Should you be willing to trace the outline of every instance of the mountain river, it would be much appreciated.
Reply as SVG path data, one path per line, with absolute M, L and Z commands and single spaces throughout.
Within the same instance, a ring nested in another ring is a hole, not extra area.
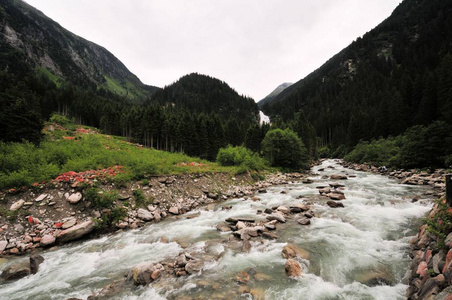
M 410 240 L 417 232 L 422 219 L 432 206 L 431 201 L 424 196 L 425 188 L 416 186 L 400 185 L 397 181 L 378 175 L 345 169 L 333 160 L 328 160 L 312 169 L 314 182 L 310 184 L 296 182 L 268 188 L 266 193 L 258 194 L 260 201 L 241 198 L 218 203 L 214 210 L 201 209 L 176 218 L 168 218 L 164 221 L 138 229 L 116 233 L 96 239 L 74 243 L 40 253 L 45 259 L 37 274 L 9 283 L 0 285 L 0 299 L 67 299 L 72 297 L 84 299 L 108 284 L 123 277 L 126 272 L 141 262 L 158 262 L 168 259 L 173 259 L 183 252 L 203 258 L 204 266 L 199 274 L 180 277 L 162 277 L 145 287 L 129 285 L 113 299 L 254 299 L 250 292 L 257 298 L 264 294 L 266 299 L 382 299 L 405 299 L 406 284 L 405 279 L 410 261 L 408 254 Z M 215 226 L 229 217 L 246 217 L 264 221 L 267 214 L 256 211 L 283 205 L 288 207 L 293 204 L 311 202 L 314 215 L 309 226 L 298 225 L 296 215 L 288 216 L 286 224 L 278 224 L 275 233 L 279 238 L 271 241 L 260 237 L 251 239 L 251 249 L 248 253 L 241 250 L 241 242 L 232 238 L 230 232 L 220 233 Z M 317 186 L 334 182 L 321 176 L 346 173 L 350 178 L 339 182 L 345 185 L 343 191 L 347 199 L 341 201 L 345 208 L 331 208 L 326 205 L 328 198 L 320 197 Z M 284 266 L 286 261 L 280 253 L 287 243 L 295 244 L 309 253 L 309 259 L 302 261 L 304 271 L 301 278 L 289 278 L 285 273 Z M 368 285 L 360 283 L 373 274 L 379 274 L 389 280 L 389 284 Z M 238 284 L 237 277 L 248 275 L 247 284 Z M 0 271 L 15 261 L 10 260 L 0 264 Z M 410 200 L 417 194 L 422 199 L 414 203 Z M 231 209 L 221 209 L 229 205 Z

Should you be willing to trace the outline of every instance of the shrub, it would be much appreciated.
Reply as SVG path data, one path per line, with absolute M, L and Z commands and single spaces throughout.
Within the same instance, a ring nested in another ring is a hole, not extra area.
M 113 207 L 117 198 L 118 198 L 118 192 L 116 191 L 106 192 L 94 187 L 87 189 L 84 193 L 84 195 L 85 199 L 91 202 L 91 206 L 96 209 L 109 209 Z
M 427 218 L 426 221 L 427 227 L 427 231 L 428 231 L 437 237 L 437 247 L 442 249 L 445 245 L 444 243 L 447 236 L 452 230 L 452 214 L 451 210 L 444 200 L 439 199 L 441 200 L 437 200 L 438 210 L 436 214 L 431 218 Z
M 142 190 L 140 189 L 136 189 L 138 190 L 133 190 L 133 192 L 132 193 L 135 199 L 136 206 L 139 207 L 145 207 L 148 203 L 148 202 Z
M 244 173 L 251 170 L 255 171 L 264 170 L 267 166 L 266 161 L 257 154 L 246 148 L 242 146 L 238 146 L 234 147 L 229 145 L 228 147 L 220 149 L 217 155 L 217 162 L 224 166 L 239 166 L 238 173 Z
M 309 168 L 309 161 L 310 161 L 307 150 L 301 140 L 296 133 L 289 129 L 281 130 L 283 129 L 275 129 L 268 131 L 262 143 L 262 148 L 265 156 L 272 166 L 295 170 L 298 169 L 305 169 Z

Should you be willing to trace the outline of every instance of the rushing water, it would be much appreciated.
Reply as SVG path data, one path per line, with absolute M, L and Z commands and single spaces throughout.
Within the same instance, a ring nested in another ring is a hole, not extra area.
M 407 287 L 404 282 L 409 263 L 408 251 L 410 238 L 416 233 L 420 220 L 431 207 L 430 201 L 424 199 L 412 204 L 411 200 L 414 195 L 423 196 L 423 188 L 399 184 L 395 181 L 381 176 L 344 169 L 334 161 L 329 160 L 312 170 L 318 174 L 312 184 L 293 183 L 269 188 L 267 194 L 259 194 L 261 200 L 257 202 L 243 199 L 235 199 L 219 204 L 214 211 L 202 210 L 145 227 L 66 246 L 42 254 L 45 260 L 37 274 L 11 283 L 0 285 L 0 299 L 65 299 L 74 297 L 86 299 L 89 295 L 115 280 L 122 278 L 129 269 L 141 262 L 158 262 L 184 252 L 203 257 L 206 263 L 200 274 L 177 278 L 161 278 L 149 286 L 126 288 L 116 299 L 252 299 L 251 294 L 237 292 L 244 286 L 237 283 L 236 275 L 244 270 L 251 275 L 246 287 L 264 294 L 266 299 L 403 299 Z M 257 214 L 257 210 L 282 205 L 288 206 L 301 202 L 313 202 L 314 218 L 309 226 L 297 225 L 295 217 L 279 227 L 276 233 L 280 239 L 270 240 L 258 238 L 252 240 L 252 250 L 247 253 L 241 252 L 240 243 L 229 241 L 232 233 L 219 233 L 214 226 L 229 217 L 247 216 L 260 220 L 265 220 L 265 214 Z M 331 208 L 326 205 L 327 198 L 320 198 L 316 186 L 329 184 L 332 180 L 320 179 L 322 175 L 336 174 L 344 172 L 357 177 L 342 181 L 347 199 L 342 201 L 346 208 Z M 285 260 L 281 255 L 282 249 L 288 242 L 293 243 L 309 252 L 309 261 L 304 261 L 304 275 L 299 279 L 287 278 L 284 269 Z M 370 272 L 384 274 L 393 281 L 390 285 L 368 286 L 358 282 Z M 224 205 L 232 205 L 231 210 L 222 210 Z

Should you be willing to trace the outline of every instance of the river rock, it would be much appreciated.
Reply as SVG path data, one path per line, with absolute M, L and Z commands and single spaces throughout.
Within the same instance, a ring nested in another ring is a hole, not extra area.
M 364 270 L 360 270 L 352 272 L 354 277 L 354 280 L 368 286 L 387 285 L 391 285 L 395 283 L 395 278 L 390 269 L 386 267 L 377 267 L 379 268 Z
M 287 259 L 300 258 L 307 260 L 309 260 L 310 255 L 309 254 L 307 251 L 301 248 L 296 245 L 292 244 L 288 244 L 283 248 L 282 252 L 282 256 Z
M 43 262 L 44 262 L 44 258 L 40 255 L 38 255 L 32 254 L 29 259 L 30 265 L 30 270 L 31 274 L 35 274 L 37 273 L 39 269 L 39 265 Z
M 47 198 L 49 195 L 47 194 L 42 194 L 36 198 L 35 201 L 36 202 L 40 202 Z
M 250 251 L 252 246 L 249 240 L 244 240 L 242 246 L 242 251 L 244 252 L 248 252 Z
M 240 230 L 246 228 L 246 224 L 244 222 L 240 221 L 239 220 L 236 224 L 237 229 Z
M 449 286 L 446 288 L 433 299 L 437 300 L 448 300 L 452 299 L 452 286 Z
M 61 242 L 66 242 L 78 239 L 89 233 L 95 228 L 95 223 L 91 220 L 84 222 L 65 230 L 61 231 L 56 239 Z
M 345 195 L 340 193 L 332 193 L 328 195 L 330 199 L 335 200 L 342 200 L 346 199 Z
M 310 219 L 306 218 L 301 219 L 297 220 L 297 224 L 298 223 L 301 225 L 310 225 L 311 223 Z
M 439 252 L 433 256 L 432 260 L 433 264 L 433 269 L 436 274 L 440 274 L 442 269 L 444 268 L 445 260 L 445 255 L 443 251 L 441 251 Z
M 18 263 L 15 263 L 4 270 L 0 276 L 0 280 L 5 281 L 17 280 L 27 276 L 31 274 L 30 268 L 30 264 L 28 260 L 27 261 L 23 261 Z
M 128 278 L 132 278 L 135 285 L 146 285 L 150 283 L 152 281 L 159 277 L 164 268 L 161 264 L 147 263 L 141 263 L 133 268 L 129 274 Z
M 345 206 L 341 203 L 333 201 L 329 201 L 328 200 L 327 205 L 333 208 L 338 208 L 343 207 Z
M 290 213 L 290 209 L 284 206 L 279 206 L 277 209 L 277 211 L 282 212 L 284 214 L 286 214 Z
M 145 221 L 150 221 L 154 219 L 154 215 L 146 209 L 140 208 L 137 212 L 137 217 L 142 220 Z
M 303 270 L 301 265 L 299 262 L 292 259 L 288 259 L 285 265 L 285 269 L 286 273 L 289 277 L 297 277 L 301 276 Z
M 250 290 L 250 294 L 252 295 L 252 299 L 255 300 L 265 300 L 265 293 L 262 289 L 254 288 Z
M 173 206 L 171 207 L 170 207 L 168 211 L 170 211 L 168 212 L 174 215 L 179 215 L 179 211 L 178 207 L 174 206 Z
M 296 204 L 292 206 L 290 206 L 290 211 L 293 213 L 297 213 L 304 212 L 309 210 L 308 206 L 307 206 L 303 204 Z
M 267 219 L 271 221 L 273 220 L 277 220 L 278 222 L 285 223 L 286 221 L 285 217 L 280 213 L 276 212 L 274 213 L 270 214 L 272 215 L 267 216 Z
M 334 183 L 329 183 L 329 186 L 336 189 L 342 187 L 344 187 L 344 185 L 336 182 L 332 182 Z
M 126 284 L 126 282 L 125 281 L 120 279 L 121 280 L 116 280 L 113 282 L 107 285 L 98 293 L 94 295 L 88 296 L 87 300 L 111 299 L 115 296 L 122 292 Z M 69 300 L 73 299 L 75 300 L 77 298 L 69 298 L 71 299 L 66 299 Z
M 194 274 L 200 272 L 202 269 L 204 264 L 202 261 L 196 260 L 195 261 L 191 261 L 187 263 L 185 267 L 185 271 L 190 274 Z
M 439 292 L 441 290 L 440 285 L 445 281 L 444 276 L 441 274 L 433 278 L 428 278 L 418 293 L 419 297 L 419 299 L 434 299 L 434 298 Z
M 330 176 L 330 179 L 335 180 L 345 180 L 349 178 L 346 175 L 342 174 L 334 174 Z
M 0 254 L 5 250 L 8 244 L 9 243 L 5 240 L 1 240 L 3 241 L 0 241 Z
M 76 204 L 80 202 L 81 201 L 83 197 L 81 193 L 80 192 L 76 192 L 78 193 L 71 194 L 67 199 L 68 202 L 72 204 Z
M 21 199 L 11 205 L 10 210 L 11 211 L 16 211 L 18 210 L 24 205 L 25 201 L 26 200 Z
M 40 241 L 40 245 L 44 247 L 49 246 L 55 243 L 55 239 L 56 240 L 54 236 L 50 234 L 47 234 L 43 236 Z
M 73 227 L 77 223 L 77 219 L 73 218 L 70 218 L 70 219 L 64 222 L 61 227 L 63 230 L 66 229 Z
M 231 231 L 231 229 L 227 223 L 223 222 L 222 223 L 218 223 L 216 226 L 217 230 L 221 232 L 227 232 Z

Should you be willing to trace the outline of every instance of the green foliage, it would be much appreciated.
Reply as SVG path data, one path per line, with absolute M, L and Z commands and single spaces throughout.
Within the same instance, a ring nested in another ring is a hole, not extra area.
M 132 194 L 133 194 L 135 201 L 136 207 L 145 207 L 153 201 L 148 201 L 148 200 L 141 189 L 135 189 L 137 190 L 133 190 Z
M 331 151 L 329 147 L 325 146 L 326 147 L 322 147 L 318 150 L 318 154 L 319 158 L 329 158 L 333 155 L 331 155 Z
M 123 219 L 128 216 L 127 215 L 127 209 L 123 207 L 115 207 L 109 210 L 109 212 L 102 214 L 100 219 L 95 219 L 96 227 L 98 229 L 106 229 L 118 222 L 118 221 Z
M 91 206 L 96 209 L 110 209 L 114 206 L 116 201 L 118 197 L 118 192 L 116 191 L 103 191 L 97 188 L 93 187 L 88 189 L 84 192 L 84 196 L 86 200 L 91 202 Z
M 217 156 L 217 162 L 224 166 L 238 166 L 240 167 L 238 172 L 241 173 L 251 170 L 257 171 L 265 169 L 267 165 L 266 161 L 257 154 L 246 148 L 242 146 L 238 146 L 234 147 L 230 145 L 225 148 L 221 148 Z
M 410 128 L 402 135 L 385 139 L 374 140 L 370 142 L 364 141 L 360 142 L 352 151 L 345 156 L 345 160 L 357 163 L 367 163 L 379 166 L 384 165 L 388 167 L 406 168 L 445 167 L 450 165 L 451 159 L 452 147 L 451 143 L 452 137 L 452 133 L 449 125 L 443 122 L 438 121 L 426 126 L 418 125 Z
M 281 130 L 283 129 L 273 129 L 268 131 L 262 143 L 262 148 L 265 156 L 272 166 L 285 168 L 294 170 L 301 169 L 305 169 L 309 167 L 309 162 L 310 160 L 306 149 L 303 143 L 296 133 L 289 129 Z
M 449 207 L 444 200 L 439 199 L 436 202 L 438 206 L 438 210 L 436 214 L 431 218 L 427 218 L 425 221 L 427 225 L 427 230 L 431 233 L 436 236 L 437 240 L 437 247 L 442 249 L 445 245 L 445 239 L 452 230 L 452 213 Z

